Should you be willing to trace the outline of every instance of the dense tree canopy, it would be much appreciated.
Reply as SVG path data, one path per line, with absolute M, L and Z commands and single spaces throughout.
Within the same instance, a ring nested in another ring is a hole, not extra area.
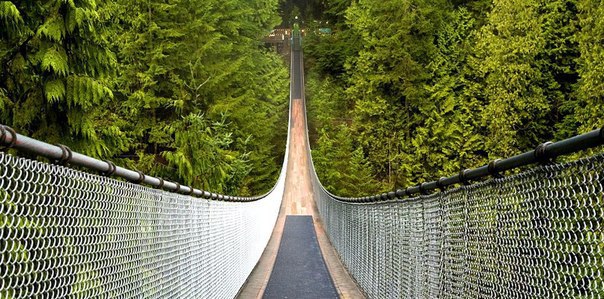
M 274 184 L 284 146 L 288 72 L 280 57 L 264 49 L 261 40 L 279 21 L 277 0 L 176 0 L 172 1 L 92 0 L 46 0 L 42 1 L 0 1 L 0 61 L 3 70 L 0 74 L 0 121 L 15 128 L 19 132 L 48 142 L 66 144 L 74 150 L 105 159 L 121 159 L 120 163 L 148 173 L 213 191 L 250 195 L 266 191 Z
M 485 164 L 492 159 L 510 156 L 533 148 L 544 141 L 565 138 L 601 127 L 604 114 L 602 59 L 604 35 L 602 17 L 604 6 L 599 0 L 462 0 L 443 0 L 433 1 L 415 0 L 353 1 L 331 0 L 324 3 L 321 26 L 330 23 L 334 33 L 326 35 L 311 27 L 305 45 L 311 74 L 308 88 L 311 118 L 315 130 L 313 144 L 317 171 L 328 188 L 338 194 L 351 196 L 372 193 L 376 184 L 384 191 L 455 173 L 461 169 Z M 366 177 L 366 171 L 372 172 L 370 187 L 363 190 L 348 187 L 347 177 Z M 336 175 L 332 172 L 348 172 L 347 176 Z M 322 154 L 340 159 L 323 158 Z M 337 95 L 324 89 L 339 91 Z M 347 145 L 340 148 L 333 143 Z M 345 171 L 343 164 L 351 164 Z M 334 101 L 339 104 L 322 104 Z M 346 136 L 354 136 L 350 142 Z
M 314 154 L 318 173 L 330 190 L 342 195 L 379 192 L 432 179 L 527 150 L 544 141 L 565 138 L 602 126 L 604 111 L 604 6 L 600 0 L 327 0 L 323 1 L 209 0 L 139 1 L 126 0 L 18 1 L 0 1 L 0 121 L 25 134 L 52 143 L 63 143 L 78 151 L 150 173 L 214 191 L 249 195 L 268 190 L 276 178 L 286 132 L 287 71 L 280 57 L 262 48 L 261 38 L 280 23 L 287 27 L 294 16 L 300 16 L 308 34 L 304 43 L 309 68 L 308 87 Z M 330 27 L 333 33 L 327 34 L 319 27 Z

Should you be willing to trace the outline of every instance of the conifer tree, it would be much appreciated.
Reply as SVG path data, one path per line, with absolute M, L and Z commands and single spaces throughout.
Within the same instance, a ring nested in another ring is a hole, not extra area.
M 482 115 L 483 123 L 487 127 L 486 145 L 492 155 L 498 157 L 509 156 L 532 147 L 539 143 L 553 138 L 555 126 L 572 113 L 567 106 L 573 102 L 572 87 L 577 79 L 575 60 L 577 56 L 577 46 L 573 41 L 576 30 L 576 22 L 574 1 L 525 1 L 505 0 L 494 2 L 494 7 L 488 18 L 489 23 L 482 28 L 477 45 L 477 68 L 484 77 L 485 110 Z M 565 126 L 559 126 L 558 137 L 568 137 L 574 134 L 576 126 L 566 121 Z
M 152 2 L 132 2 L 128 0 L 119 0 L 114 9 L 120 12 L 122 26 L 115 31 L 116 46 L 122 72 L 118 80 L 119 96 L 124 98 L 122 112 L 127 119 L 132 119 L 128 130 L 137 133 L 137 142 L 132 144 L 130 153 L 140 158 L 133 166 L 153 174 L 176 178 L 198 187 L 226 192 L 242 190 L 247 194 L 256 194 L 269 190 L 278 175 L 278 157 L 282 147 L 273 146 L 276 133 L 281 132 L 276 126 L 287 99 L 287 71 L 275 55 L 270 55 L 260 48 L 259 40 L 279 21 L 275 12 L 277 1 L 248 1 L 228 0 Z M 264 119 L 266 123 L 259 123 L 257 119 Z
M 0 1 L 0 62 L 1 66 L 0 81 L 1 122 L 14 127 L 21 133 L 53 143 L 64 143 L 79 151 L 95 156 L 108 156 L 125 150 L 128 138 L 120 129 L 120 118 L 111 110 L 102 107 L 112 105 L 113 96 L 110 77 L 115 73 L 116 57 L 109 49 L 106 32 L 101 25 L 100 7 L 104 3 L 89 0 L 75 1 Z
M 404 144 L 405 149 L 398 159 L 401 166 L 399 175 L 403 181 L 413 178 L 413 182 L 405 181 L 408 184 L 425 180 L 430 180 L 453 173 L 463 168 L 480 163 L 484 163 L 484 158 L 476 153 L 485 146 L 480 135 L 480 123 L 476 116 L 481 114 L 482 107 L 480 101 L 466 93 L 469 83 L 466 77 L 468 72 L 466 65 L 474 39 L 472 33 L 475 29 L 476 21 L 472 14 L 463 6 L 452 13 L 448 21 L 443 23 L 437 34 L 435 42 L 436 50 L 431 62 L 427 66 L 431 77 L 426 83 L 427 96 L 415 110 L 413 117 L 416 128 L 410 138 L 410 142 Z
M 580 125 L 579 132 L 586 132 L 604 126 L 604 120 L 604 24 L 604 6 L 601 0 L 578 0 L 579 13 L 581 31 L 577 35 L 580 53 L 579 65 L 579 72 L 580 78 L 577 91 L 577 95 L 579 99 L 576 111 L 576 120 Z

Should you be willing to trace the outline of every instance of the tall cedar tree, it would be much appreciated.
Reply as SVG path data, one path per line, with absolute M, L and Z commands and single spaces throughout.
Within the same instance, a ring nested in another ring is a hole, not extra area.
M 335 78 L 326 84 L 310 84 L 308 92 L 319 96 L 310 98 L 312 107 L 325 107 L 311 101 L 334 101 L 333 97 L 323 97 L 321 88 L 342 89 L 345 96 L 335 98 L 342 104 L 333 109 L 317 109 L 312 116 L 311 123 L 318 133 L 315 157 L 342 135 L 330 124 L 330 119 L 347 118 L 350 132 L 354 137 L 353 150 L 361 149 L 365 160 L 374 172 L 374 179 L 382 182 L 383 191 L 455 173 L 461 169 L 479 166 L 494 158 L 504 157 L 532 149 L 538 144 L 548 140 L 565 138 L 602 126 L 604 82 L 602 72 L 603 11 L 601 1 L 589 0 L 494 0 L 474 0 L 428 1 L 412 0 L 360 1 L 327 0 L 325 17 L 334 29 L 334 35 L 311 34 L 306 43 L 311 73 L 316 72 L 318 77 Z M 329 188 L 347 193 L 342 187 L 345 183 L 331 180 Z M 320 169 L 319 174 L 328 177 L 336 177 L 329 169 Z
M 73 149 L 96 157 L 113 155 L 125 149 L 129 138 L 119 129 L 122 121 L 110 107 L 114 106 L 111 78 L 115 73 L 116 61 L 115 55 L 109 50 L 106 31 L 101 25 L 101 17 L 98 12 L 99 6 L 104 5 L 103 1 L 82 0 L 78 1 L 0 1 L 0 63 L 2 70 L 0 74 L 0 119 L 3 123 L 14 127 L 21 133 L 53 143 L 64 143 Z

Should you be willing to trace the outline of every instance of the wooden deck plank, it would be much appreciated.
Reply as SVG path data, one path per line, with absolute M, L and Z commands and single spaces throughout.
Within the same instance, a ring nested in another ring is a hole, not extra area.
M 293 99 L 292 104 L 292 126 L 290 134 L 290 149 L 283 200 L 276 225 L 270 240 L 258 264 L 237 298 L 261 298 L 273 268 L 284 228 L 285 216 L 290 215 L 312 215 L 320 248 L 339 295 L 342 298 L 366 298 L 344 268 L 335 250 L 331 245 L 325 233 L 314 199 L 314 194 L 311 179 L 309 155 L 307 153 L 306 119 L 303 99 Z

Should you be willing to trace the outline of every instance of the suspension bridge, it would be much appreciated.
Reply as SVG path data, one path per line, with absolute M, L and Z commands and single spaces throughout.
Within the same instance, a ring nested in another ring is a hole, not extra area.
M 558 157 L 604 144 L 604 128 L 561 141 L 541 144 L 535 150 L 433 181 L 387 193 L 367 197 L 344 198 L 328 193 L 321 185 L 314 171 L 307 133 L 304 91 L 303 57 L 300 36 L 294 34 L 292 41 L 289 134 L 281 173 L 272 191 L 262 196 L 244 197 L 216 194 L 147 175 L 79 154 L 62 145 L 52 145 L 24 136 L 5 126 L 0 126 L 0 141 L 6 147 L 55 160 L 52 164 L 0 153 L 0 221 L 2 237 L 0 241 L 0 298 L 405 298 L 510 298 L 551 297 L 602 298 L 604 294 L 604 156 L 598 155 L 561 163 L 555 161 Z

